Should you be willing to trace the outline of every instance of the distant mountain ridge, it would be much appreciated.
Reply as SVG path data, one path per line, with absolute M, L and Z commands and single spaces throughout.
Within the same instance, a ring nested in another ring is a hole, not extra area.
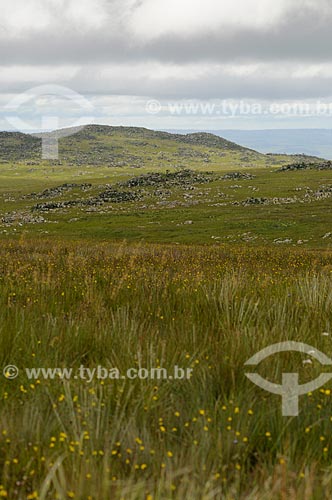
M 192 152 L 203 157 L 207 155 L 209 150 L 219 153 L 233 152 L 260 156 L 260 154 L 254 151 L 218 136 L 208 133 L 200 132 L 184 135 L 152 130 L 136 127 L 118 127 L 103 125 L 87 125 L 89 126 L 64 129 L 53 132 L 59 139 L 60 156 L 70 161 L 86 163 L 111 162 L 121 157 L 124 161 L 132 162 L 139 161 L 148 151 L 155 156 L 157 147 L 160 153 L 169 147 L 177 148 L 180 154 L 182 148 L 194 148 Z M 38 134 L 25 134 L 18 132 L 0 132 L 0 160 L 5 161 L 36 160 L 40 158 L 42 137 L 52 135 L 48 133 Z M 182 154 L 190 155 L 188 150 Z
M 185 143 L 216 147 L 222 149 L 238 151 L 253 150 L 240 145 L 215 134 L 208 132 L 195 131 L 187 134 L 178 133 L 174 133 L 166 131 L 157 131 L 142 127 L 133 127 L 117 126 L 99 125 L 88 125 L 82 128 L 82 127 L 62 129 L 55 131 L 60 138 L 67 135 L 71 132 L 72 133 L 76 130 L 75 136 L 83 138 L 90 134 L 98 134 L 111 136 L 111 135 L 120 133 L 125 137 L 129 137 L 138 136 L 144 138 L 154 138 L 163 140 L 174 140 Z M 44 134 L 33 134 L 34 136 L 38 135 L 38 137 Z
M 276 129 L 254 130 L 228 130 L 217 130 L 209 131 L 214 134 L 223 137 L 228 140 L 234 141 L 262 153 L 285 154 L 302 154 L 324 158 L 328 159 L 332 159 L 332 129 Z M 183 130 L 182 133 L 191 133 L 195 130 Z M 169 132 L 181 132 L 176 130 Z
M 200 166 L 210 163 L 215 165 L 221 162 L 227 162 L 233 166 L 246 167 L 253 167 L 259 162 L 263 162 L 268 166 L 274 163 L 281 164 L 287 162 L 287 158 L 277 158 L 266 155 L 209 132 L 172 133 L 167 131 L 156 131 L 140 127 L 124 127 L 101 125 L 88 125 L 84 127 L 63 129 L 53 132 L 59 139 L 60 160 L 70 165 L 104 165 L 112 167 L 119 167 L 130 166 L 134 168 L 147 167 L 176 167 L 187 168 L 191 166 Z M 41 161 L 41 148 L 42 136 L 51 135 L 47 133 L 29 135 L 18 132 L 0 132 L 0 162 L 23 161 L 27 163 L 36 163 Z M 315 158 L 309 157 L 306 159 L 315 160 Z

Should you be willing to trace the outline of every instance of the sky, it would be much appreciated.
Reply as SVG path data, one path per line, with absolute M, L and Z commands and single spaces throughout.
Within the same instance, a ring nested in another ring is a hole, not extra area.
M 69 126 L 85 122 L 139 126 L 157 129 L 194 129 L 199 130 L 289 128 L 332 128 L 332 0 L 160 0 L 0 0 L 0 129 L 7 130 L 17 128 L 32 130 L 55 126 Z

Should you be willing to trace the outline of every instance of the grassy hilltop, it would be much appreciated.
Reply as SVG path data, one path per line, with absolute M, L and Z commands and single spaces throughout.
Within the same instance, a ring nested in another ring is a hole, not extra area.
M 325 247 L 330 245 L 330 202 L 332 179 L 332 168 L 320 169 L 321 159 L 303 156 L 263 155 L 210 134 L 196 134 L 180 135 L 135 128 L 96 126 L 87 127 L 74 135 L 60 139 L 60 161 L 40 161 L 41 139 L 21 134 L 0 133 L 0 236 L 5 237 L 19 234 L 61 236 L 71 238 L 125 239 L 137 241 L 191 243 L 246 243 L 263 245 L 268 244 L 304 245 L 310 247 Z M 310 163 L 311 169 L 277 171 L 284 165 Z M 159 177 L 149 177 L 149 173 L 158 173 Z
M 0 133 L 0 498 L 23 500 L 188 500 L 240 500 L 329 499 L 332 495 L 331 472 L 332 381 L 316 391 L 299 397 L 299 417 L 282 417 L 280 397 L 259 389 L 246 378 L 244 362 L 265 346 L 287 340 L 306 342 L 332 358 L 332 226 L 331 221 L 332 163 L 316 158 L 263 155 L 208 134 L 174 135 L 142 129 L 89 126 L 75 135 L 60 139 L 60 161 L 40 161 L 40 139 L 20 134 Z M 282 373 L 298 371 L 302 384 L 329 370 L 313 358 L 297 353 L 280 353 L 263 361 L 255 370 L 265 378 L 280 384 Z M 130 379 L 123 374 L 130 369 L 167 369 L 167 378 Z M 92 371 L 101 366 L 102 376 L 89 379 L 78 376 L 81 365 Z M 174 378 L 174 366 L 193 371 L 189 379 Z M 71 374 L 63 372 L 46 376 L 39 369 L 73 369 Z M 121 377 L 104 375 L 116 368 Z M 15 365 L 19 371 L 15 378 L 9 365 Z

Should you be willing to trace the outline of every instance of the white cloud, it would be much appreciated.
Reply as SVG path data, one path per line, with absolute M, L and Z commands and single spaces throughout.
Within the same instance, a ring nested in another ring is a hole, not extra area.
M 0 25 L 9 35 L 18 34 L 26 30 L 34 30 L 43 29 L 49 25 L 52 19 L 50 9 L 49 10 L 50 5 L 48 1 L 38 0 L 12 0 L 9 2 L 1 0 L 1 20 Z
M 8 67 L 0 66 L 0 84 L 6 85 L 8 87 L 14 88 L 26 86 L 47 83 L 55 83 L 72 80 L 78 72 L 79 68 L 71 66 L 51 66 L 53 65 L 39 66 L 26 65 L 22 66 L 18 65 L 14 65 Z
M 238 28 L 243 27 L 255 28 L 257 27 L 267 29 L 278 21 L 287 8 L 293 4 L 291 0 L 239 0 L 231 2 L 227 0 L 144 0 L 133 12 L 130 22 L 130 26 L 133 32 L 139 34 L 141 38 L 154 38 L 168 33 L 186 34 L 204 30 L 209 31 L 234 27 Z
M 78 28 L 81 30 L 94 28 L 97 29 L 107 23 L 108 15 L 107 0 L 12 0 L 8 1 L 4 0 L 0 0 L 1 14 L 0 26 L 10 37 L 14 37 L 22 35 L 26 32 L 38 32 L 46 30 L 49 27 L 53 37 L 53 31 L 55 27 L 61 28 L 72 26 L 74 29 Z M 44 35 L 47 36 L 47 30 Z
M 107 19 L 106 0 L 62 0 L 64 17 L 73 22 L 76 26 L 80 26 L 81 29 L 88 28 L 88 29 L 93 28 L 97 29 L 103 26 L 107 27 Z
M 264 99 L 306 99 L 332 96 L 332 77 L 331 36 L 332 0 L 92 0 L 0 0 L 0 104 L 9 89 L 20 92 L 41 84 L 58 84 L 67 86 L 80 93 L 92 96 L 100 105 L 102 118 L 106 114 L 116 120 L 133 120 L 137 123 L 174 123 L 188 121 L 187 128 L 191 128 L 207 119 L 196 117 L 145 117 L 144 104 L 149 97 L 162 100 L 243 98 Z M 212 123 L 218 123 L 218 117 L 208 118 Z

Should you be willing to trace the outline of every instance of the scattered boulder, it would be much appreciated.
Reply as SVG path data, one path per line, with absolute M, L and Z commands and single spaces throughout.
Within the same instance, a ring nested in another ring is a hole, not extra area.
M 86 184 L 88 183 L 80 184 L 70 183 L 67 183 L 51 188 L 46 189 L 40 193 L 32 193 L 22 198 L 32 198 L 39 199 L 48 198 L 52 198 L 60 196 L 64 193 L 70 191 L 74 189 L 81 189 L 83 192 L 91 188 L 93 184 Z
M 239 180 L 237 179 L 246 180 L 251 180 L 255 178 L 257 176 L 244 172 L 232 172 L 227 174 L 226 174 L 220 179 L 227 180 Z
M 280 238 L 278 238 L 274 240 L 274 243 L 277 244 L 290 244 L 294 241 L 290 238 L 282 239 Z
M 80 204 L 80 200 L 67 200 L 69 201 L 57 202 L 52 202 L 40 203 L 31 208 L 34 211 L 40 211 L 47 212 L 51 210 L 59 209 L 63 209 L 70 208 L 76 206 Z
M 320 170 L 331 170 L 332 168 L 332 161 L 313 162 L 309 162 L 304 161 L 300 162 L 294 163 L 287 165 L 286 165 L 277 170 L 277 172 L 292 171 L 311 169 Z
M 122 183 L 120 185 L 131 188 L 136 187 L 147 187 L 151 186 L 156 187 L 165 186 L 169 187 L 176 186 L 187 186 L 192 184 L 207 183 L 211 182 L 217 178 L 213 172 L 198 172 L 188 169 L 184 169 L 180 171 L 161 173 L 157 172 L 140 175 Z

